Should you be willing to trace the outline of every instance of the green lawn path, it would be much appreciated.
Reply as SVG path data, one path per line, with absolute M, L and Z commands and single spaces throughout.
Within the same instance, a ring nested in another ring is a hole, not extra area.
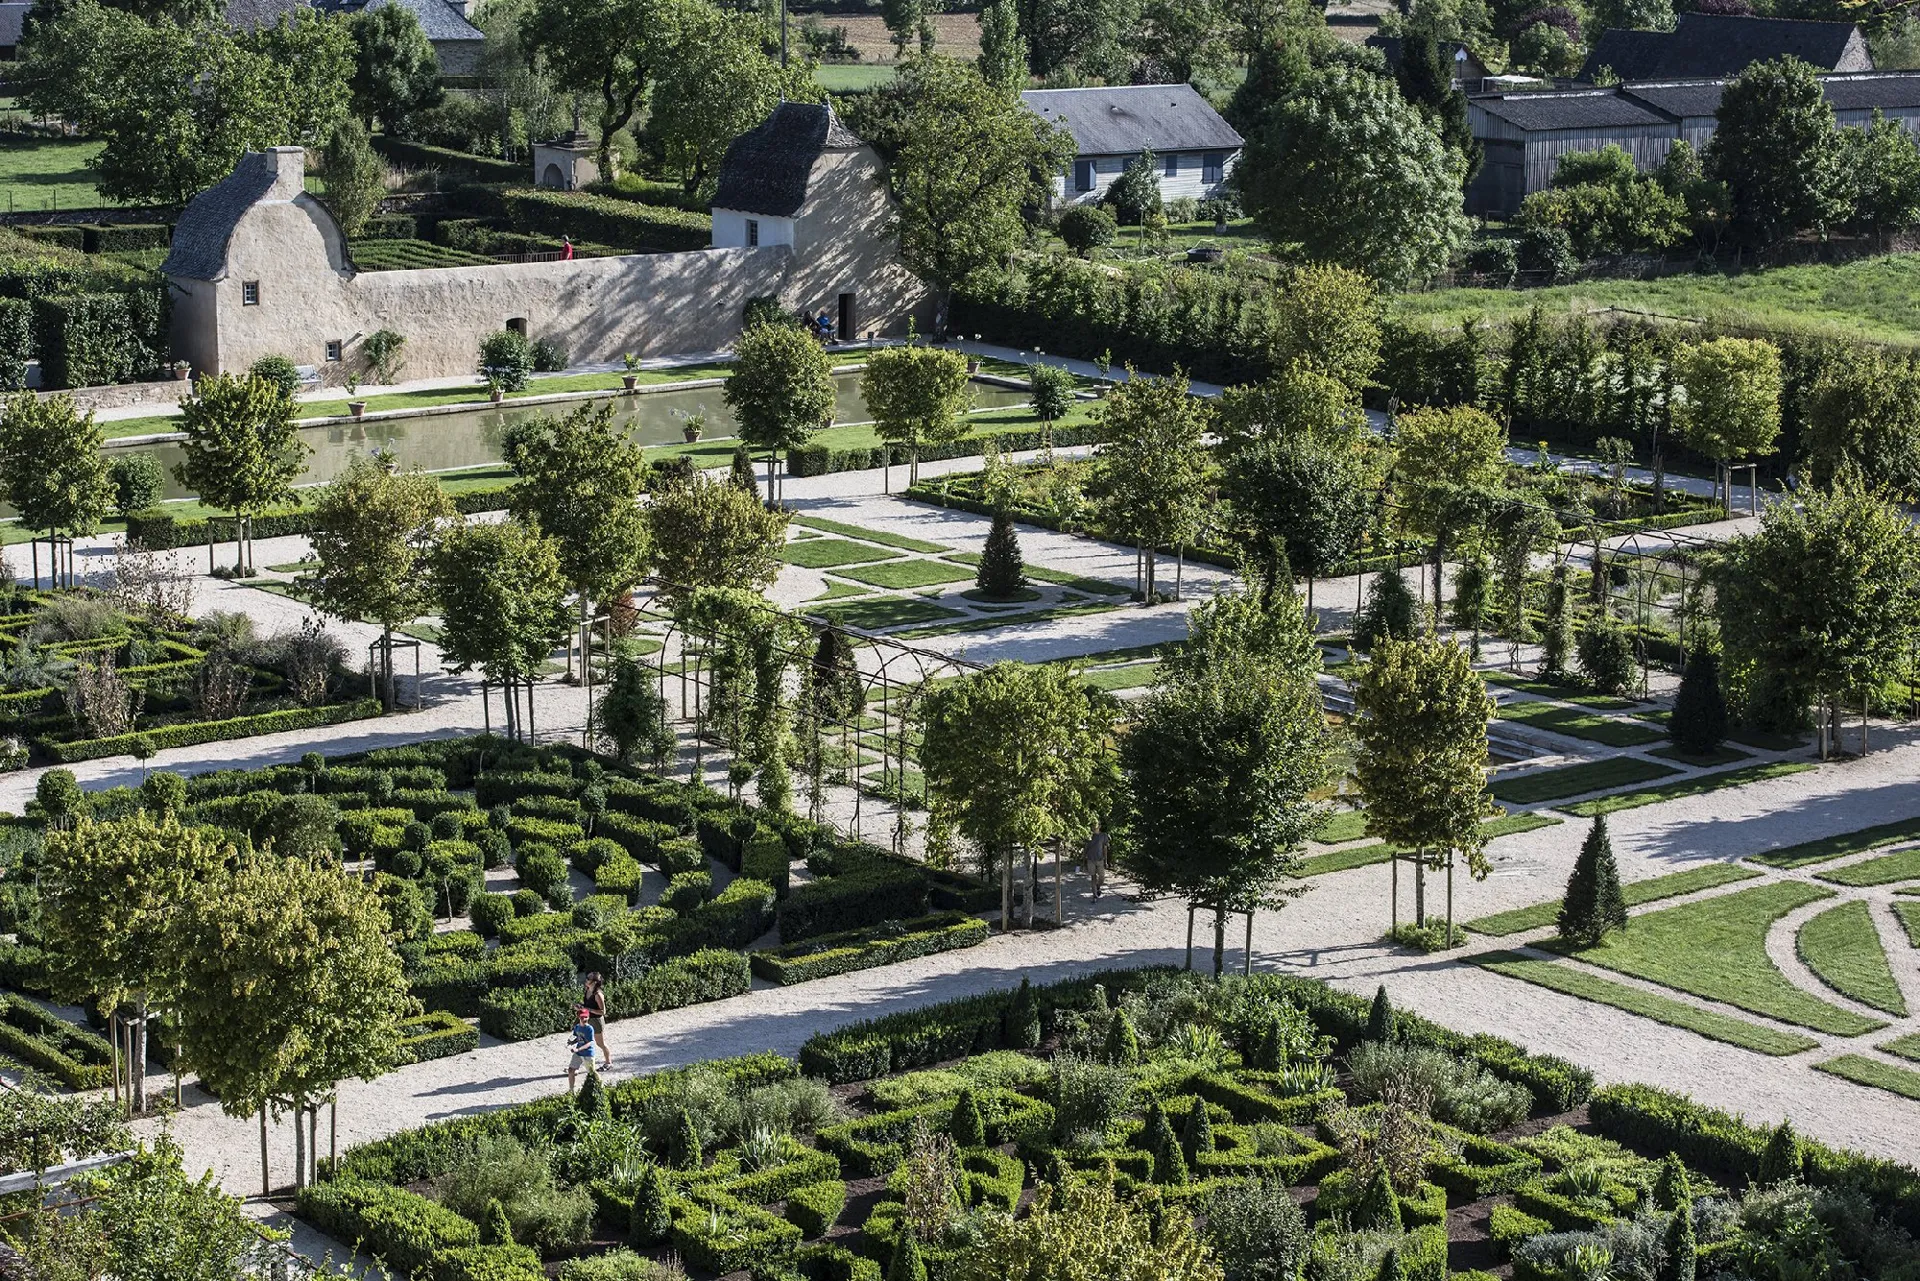
M 1798 882 L 1777 882 L 1635 916 L 1630 927 L 1587 949 L 1570 949 L 1556 943 L 1542 945 L 1565 951 L 1590 964 L 1810 1029 L 1846 1036 L 1862 1035 L 1886 1024 L 1839 1008 L 1802 991 L 1779 972 L 1765 953 L 1765 939 L 1773 922 L 1802 906 L 1831 896 L 1831 892 Z
M 1908 1009 L 1889 965 L 1866 901 L 1854 900 L 1823 911 L 1802 924 L 1795 941 L 1796 954 L 1823 983 L 1851 999 L 1896 1016 L 1904 1017 Z
M 888 560 L 896 556 L 895 552 L 842 539 L 822 538 L 788 544 L 782 551 L 782 558 L 790 564 L 805 568 L 826 569 Z
M 1759 872 L 1730 863 L 1711 863 L 1677 872 L 1623 884 L 1623 896 L 1629 908 L 1757 877 Z M 1553 925 L 1557 920 L 1561 902 L 1557 899 L 1464 922 L 1464 929 L 1491 936 L 1504 936 Z
M 1887 1042 L 1878 1047 L 1884 1052 L 1920 1062 L 1920 1033 L 1906 1035 Z
M 1909 839 L 1920 839 L 1920 818 L 1911 818 L 1872 826 L 1851 832 L 1800 843 L 1749 857 L 1749 861 L 1771 867 L 1791 869 L 1827 861 Z
M 1908 941 L 1913 947 L 1920 949 L 1920 902 L 1898 902 L 1891 905 L 1906 934 Z
M 1834 884 L 1852 887 L 1865 887 L 1885 885 L 1920 878 L 1920 847 L 1860 861 L 1847 866 L 1816 874 L 1818 879 Z
M 1720 773 L 1701 775 L 1638 791 L 1614 794 L 1564 807 L 1566 812 L 1582 818 L 1683 798 L 1706 794 L 1715 791 L 1783 777 L 1816 768 L 1812 763 L 1772 762 L 1748 766 Z
M 907 590 L 973 580 L 974 574 L 961 568 L 926 559 L 910 559 L 841 569 L 834 571 L 838 577 L 890 590 Z
M 1492 794 L 1498 799 L 1516 804 L 1532 804 L 1645 782 L 1679 773 L 1673 768 L 1637 758 L 1623 756 L 1523 774 L 1496 778 L 1491 785 Z
M 1469 962 L 1489 971 L 1565 994 L 1626 1011 L 1669 1026 L 1690 1030 L 1708 1038 L 1770 1056 L 1789 1056 L 1815 1047 L 1819 1042 L 1801 1034 L 1765 1026 L 1625 985 L 1554 962 L 1505 951 L 1467 958 Z
M 918 599 L 895 597 L 884 597 L 864 600 L 854 600 L 812 608 L 808 612 L 838 625 L 864 630 L 878 630 L 910 624 L 962 617 L 961 612 Z
M 800 515 L 794 517 L 794 523 L 814 530 L 919 553 L 935 555 L 949 553 L 952 549 L 945 545 L 818 517 Z
M 1816 1069 L 1854 1082 L 1900 1095 L 1910 1099 L 1920 1100 L 1920 1072 L 1885 1063 L 1856 1054 L 1848 1054 L 1814 1065 Z
M 1663 731 L 1633 721 L 1608 717 L 1540 701 L 1526 701 L 1502 705 L 1494 715 L 1499 719 L 1546 731 L 1618 747 L 1639 746 L 1661 741 L 1667 737 Z

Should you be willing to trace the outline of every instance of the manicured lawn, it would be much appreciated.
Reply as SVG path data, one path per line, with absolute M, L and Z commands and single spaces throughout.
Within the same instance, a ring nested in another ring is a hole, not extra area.
M 1859 1055 L 1849 1054 L 1814 1065 L 1816 1069 L 1864 1085 L 1888 1091 L 1911 1099 L 1920 1100 L 1920 1072 L 1888 1064 Z
M 1651 750 L 1649 755 L 1696 767 L 1712 767 L 1749 759 L 1751 753 L 1723 744 L 1707 756 L 1690 755 L 1671 745 Z
M 1726 737 L 1733 742 L 1765 751 L 1784 751 L 1805 745 L 1808 741 L 1804 735 L 1774 733 L 1757 730 L 1731 730 Z
M 97 141 L 72 141 L 48 138 L 17 138 L 9 136 L 0 140 L 0 209 L 13 212 L 94 208 L 106 203 L 97 190 L 90 162 L 102 145 Z
M 1879 1048 L 1883 1051 L 1904 1058 L 1920 1061 L 1920 1033 L 1903 1036 L 1882 1044 Z
M 1916 948 L 1920 948 L 1920 903 L 1896 902 L 1891 907 L 1903 928 L 1911 945 Z
M 1021 604 L 1042 599 L 1042 592 L 1031 588 L 1021 588 L 1011 595 L 1001 596 L 990 595 L 977 587 L 960 593 L 964 598 L 995 610 L 1016 608 Z
M 1589 963 L 1785 1022 L 1840 1035 L 1861 1035 L 1885 1024 L 1838 1008 L 1801 990 L 1780 973 L 1765 953 L 1765 938 L 1773 922 L 1799 907 L 1831 896 L 1829 891 L 1795 882 L 1779 882 L 1634 917 L 1629 929 L 1614 934 L 1597 946 L 1567 952 Z
M 1617 747 L 1639 746 L 1663 740 L 1665 732 L 1628 720 L 1615 719 L 1545 702 L 1530 701 L 1504 705 L 1495 712 L 1498 719 Z
M 1727 863 L 1710 863 L 1670 874 L 1624 884 L 1621 889 L 1629 907 L 1693 893 L 1759 876 L 1754 870 Z M 1507 935 L 1554 925 L 1562 902 L 1558 899 L 1492 915 L 1463 923 L 1465 929 L 1492 936 Z
M 788 544 L 782 551 L 782 558 L 790 564 L 806 568 L 823 569 L 889 560 L 897 554 L 891 551 L 841 539 L 816 539 Z
M 1920 878 L 1920 847 L 1869 859 L 1840 868 L 1817 874 L 1819 879 L 1835 884 L 1853 887 L 1877 886 Z
M 1644 782 L 1678 773 L 1676 769 L 1632 757 L 1619 757 L 1496 779 L 1491 784 L 1492 794 L 1498 799 L 1516 804 L 1531 804 Z
M 1594 692 L 1582 686 L 1563 684 L 1515 673 L 1494 670 L 1480 672 L 1485 681 L 1542 697 L 1571 703 L 1598 710 L 1625 710 L 1640 706 L 1636 701 Z
M 816 601 L 827 601 L 868 594 L 868 589 L 856 584 L 828 580 L 824 591 L 812 599 Z
M 935 586 L 973 580 L 973 574 L 962 568 L 922 559 L 911 559 L 849 568 L 837 571 L 840 577 L 882 588 L 902 590 Z
M 1126 596 L 1131 594 L 1131 587 L 1102 580 L 1085 577 L 1066 572 L 1028 564 L 1022 569 L 1027 579 L 1065 587 L 1090 594 L 1110 596 Z M 980 554 L 962 551 L 943 558 L 958 564 L 978 566 Z
M 1800 843 L 1749 857 L 1749 861 L 1768 866 L 1782 868 L 1795 868 L 1828 861 L 1846 855 L 1859 853 L 1903 840 L 1920 838 L 1920 817 L 1875 825 L 1851 832 Z
M 801 515 L 794 517 L 794 523 L 814 530 L 924 554 L 940 554 L 952 551 L 946 545 L 812 516 Z
M 1824 983 L 1851 999 L 1903 1018 L 1907 1007 L 1889 966 L 1866 902 L 1853 900 L 1822 912 L 1803 924 L 1796 938 L 1796 954 Z
M 1337 844 L 1359 839 L 1365 835 L 1366 815 L 1364 810 L 1350 809 L 1335 811 L 1313 835 L 1313 840 L 1327 844 Z
M 834 63 L 815 66 L 813 76 L 815 83 L 830 93 L 841 93 L 878 88 L 890 84 L 895 77 L 898 68 L 888 65 Z
M 1094 603 L 1062 606 L 1049 609 L 1011 613 L 984 619 L 976 619 L 915 629 L 902 634 L 902 639 L 917 639 L 945 635 L 995 630 L 1002 627 L 1050 621 L 1065 617 L 1071 617 L 1108 612 L 1119 609 L 1119 605 Z
M 1568 813 L 1586 817 L 1649 805 L 1673 799 L 1702 795 L 1715 791 L 1773 779 L 1813 769 L 1812 763 L 1773 762 L 1744 767 L 1723 773 L 1698 776 L 1639 791 L 1611 795 L 1565 807 Z
M 1390 861 L 1395 848 L 1383 842 L 1310 856 L 1304 860 L 1300 876 L 1322 875 Z M 1481 824 L 1481 831 L 1487 840 L 1556 825 L 1564 820 L 1542 815 L 1520 814 L 1488 820 Z
M 1144 687 L 1152 684 L 1157 674 L 1158 663 L 1146 663 L 1122 667 L 1098 669 L 1083 673 L 1082 680 L 1095 688 L 1110 692 Z
M 1666 1025 L 1692 1031 L 1710 1039 L 1771 1056 L 1792 1055 L 1815 1047 L 1818 1043 L 1810 1037 L 1754 1023 L 1641 990 L 1545 960 L 1526 957 L 1513 952 L 1496 952 L 1468 958 L 1470 963 L 1514 979 L 1645 1017 Z
M 839 625 L 864 630 L 877 630 L 917 623 L 961 617 L 960 612 L 922 600 L 896 597 L 885 597 L 827 605 L 809 612 Z

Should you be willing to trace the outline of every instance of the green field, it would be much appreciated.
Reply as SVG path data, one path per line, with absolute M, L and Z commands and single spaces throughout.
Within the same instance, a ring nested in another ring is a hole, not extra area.
M 96 208 L 106 203 L 96 188 L 89 162 L 100 146 L 99 142 L 0 137 L 0 208 L 10 212 Z
M 1908 903 L 1902 902 L 1892 904 L 1893 911 L 1901 924 L 1911 945 L 1916 948 L 1920 948 L 1920 903 Z
M 1615 794 L 1565 807 L 1567 812 L 1583 818 L 1662 802 L 1773 779 L 1813 769 L 1810 763 L 1774 762 L 1753 765 L 1720 773 L 1686 778 L 1638 791 Z
M 1750 856 L 1750 861 L 1767 866 L 1790 869 L 1828 861 L 1850 854 L 1858 853 L 1908 839 L 1920 838 L 1920 818 L 1900 820 L 1785 847 L 1764 853 Z
M 923 559 L 908 559 L 861 566 L 853 566 L 836 571 L 838 576 L 871 586 L 893 590 L 907 590 L 973 580 L 974 574 L 960 567 Z
M 1756 877 L 1759 873 L 1733 864 L 1712 863 L 1670 874 L 1624 884 L 1621 892 L 1627 905 L 1633 907 Z M 1503 936 L 1552 925 L 1557 921 L 1561 900 L 1545 902 L 1465 922 L 1463 928 L 1491 936 Z
M 1911 1099 L 1920 1100 L 1920 1073 L 1859 1055 L 1849 1054 L 1814 1065 L 1817 1069 L 1857 1083 L 1888 1091 Z
M 1856 1001 L 1903 1018 L 1908 1010 L 1882 947 L 1867 902 L 1856 900 L 1825 910 L 1802 924 L 1795 941 L 1797 955 L 1827 986 Z
M 1599 945 L 1582 949 L 1555 947 L 1588 963 L 1785 1022 L 1843 1036 L 1862 1035 L 1886 1024 L 1842 1009 L 1799 989 L 1780 972 L 1766 954 L 1765 938 L 1774 921 L 1800 907 L 1831 896 L 1828 891 L 1796 882 L 1777 882 L 1633 917 L 1629 930 L 1614 933 Z
M 1550 313 L 1615 307 L 1761 327 L 1776 327 L 1907 344 L 1920 344 L 1920 258 L 1910 254 L 1892 254 L 1835 266 L 1820 264 L 1776 268 L 1733 276 L 1687 275 L 1652 281 L 1587 281 L 1572 285 L 1523 290 L 1453 289 L 1397 295 L 1388 306 L 1395 318 L 1456 326 L 1469 317 L 1492 319 L 1517 315 L 1538 304 Z
M 854 63 L 850 64 L 820 64 L 814 68 L 814 82 L 829 93 L 843 93 L 874 89 L 892 83 L 897 70 L 895 66 Z
M 1492 794 L 1501 800 L 1516 804 L 1533 804 L 1663 778 L 1680 772 L 1669 767 L 1633 757 L 1618 757 L 1496 779 L 1491 784 Z
M 1546 702 L 1528 701 L 1503 705 L 1495 712 L 1498 719 L 1616 747 L 1633 747 L 1658 742 L 1666 738 L 1665 732 L 1635 721 L 1608 717 L 1575 708 L 1559 706 Z
M 794 517 L 794 523 L 813 530 L 862 540 L 904 550 L 928 554 L 950 553 L 951 549 L 945 545 L 887 532 L 816 517 L 802 515 Z
M 1303 860 L 1300 876 L 1324 875 L 1357 867 L 1386 863 L 1392 856 L 1395 848 L 1385 843 L 1376 843 L 1311 856 Z M 1481 834 L 1488 840 L 1556 825 L 1564 820 L 1536 814 L 1516 814 L 1488 820 L 1481 823 Z
M 890 560 L 897 554 L 892 551 L 842 539 L 823 538 L 787 544 L 781 554 L 783 559 L 789 564 L 812 569 L 827 569 Z
M 1514 952 L 1498 952 L 1470 958 L 1469 962 L 1490 971 L 1568 995 L 1612 1007 L 1719 1041 L 1770 1056 L 1792 1055 L 1815 1047 L 1818 1043 L 1812 1038 L 1699 1008 L 1674 999 L 1647 992 L 1545 960 L 1526 957 Z
M 1851 887 L 1865 887 L 1882 885 L 1920 878 L 1920 847 L 1869 859 L 1830 871 L 1817 874 L 1819 879 L 1835 884 Z

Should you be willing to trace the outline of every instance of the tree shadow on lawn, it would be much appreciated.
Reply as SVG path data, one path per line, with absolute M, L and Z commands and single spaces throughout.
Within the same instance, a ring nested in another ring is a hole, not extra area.
M 1713 817 L 1703 821 L 1672 821 L 1633 835 L 1634 844 L 1650 859 L 1680 863 L 1747 857 L 1920 814 L 1920 784 L 1890 780 L 1874 787 L 1800 799 L 1790 805 L 1744 818 Z M 1832 778 L 1844 782 L 1844 775 L 1832 774 Z

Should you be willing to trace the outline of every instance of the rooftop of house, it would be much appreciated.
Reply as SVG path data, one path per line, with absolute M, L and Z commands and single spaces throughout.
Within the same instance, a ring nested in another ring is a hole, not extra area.
M 304 173 L 304 151 L 299 146 L 244 153 L 231 174 L 190 200 L 173 231 L 170 249 L 161 269 L 167 277 L 206 281 L 217 280 L 225 276 L 228 245 L 244 214 L 269 193 L 285 173 L 292 182 L 296 164 Z
M 484 34 L 467 19 L 463 6 L 450 0 L 327 0 L 326 6 L 330 11 L 347 13 L 377 9 L 392 4 L 396 4 L 414 13 L 430 42 L 484 41 Z
M 31 2 L 23 3 L 5 2 L 0 4 L 0 47 L 10 47 L 17 46 L 21 40 L 26 16 L 33 6 Z
M 1471 105 L 1522 130 L 1532 132 L 1592 128 L 1611 128 L 1667 124 L 1669 117 L 1610 88 L 1559 92 L 1526 92 L 1510 95 L 1475 96 L 1469 99 Z
M 1863 47 L 1852 48 L 1861 37 L 1856 24 L 1759 17 L 1682 13 L 1673 32 L 1606 29 L 1595 44 L 1579 77 L 1590 81 L 1604 67 L 1622 81 L 1734 76 L 1753 63 L 1790 55 L 1826 71 L 1871 69 Z M 1864 58 L 1864 65 L 1847 66 L 1854 57 Z
M 805 202 L 813 166 L 824 152 L 860 148 L 864 143 L 841 123 L 829 105 L 783 101 L 766 120 L 731 143 L 721 164 L 712 207 L 773 217 L 792 217 Z
M 1149 150 L 1156 152 L 1238 149 L 1245 141 L 1190 84 L 1177 84 L 1024 91 L 1020 96 L 1027 107 L 1045 119 L 1068 128 L 1081 155 L 1136 155 Z
M 1529 133 L 1672 123 L 1715 116 L 1728 78 L 1625 83 L 1614 87 L 1564 91 L 1474 95 L 1469 98 L 1470 106 Z M 1920 72 L 1872 72 L 1823 76 L 1821 81 L 1826 97 L 1836 111 L 1849 112 L 1908 110 L 1920 108 Z

